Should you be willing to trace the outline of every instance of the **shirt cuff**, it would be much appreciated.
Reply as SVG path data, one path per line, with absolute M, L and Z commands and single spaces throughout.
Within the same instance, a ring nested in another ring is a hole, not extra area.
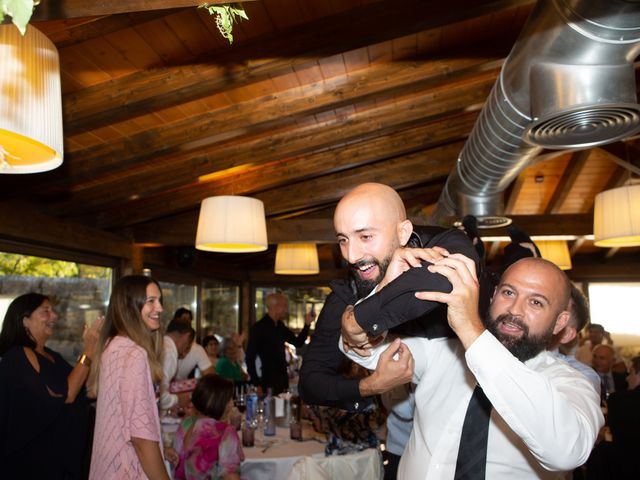
M 381 298 L 379 294 L 376 294 L 371 296 L 361 303 L 357 304 L 354 308 L 354 315 L 357 323 L 369 334 L 373 336 L 376 336 L 387 330 L 385 318 L 382 308 Z
M 491 381 L 494 378 L 503 376 L 503 372 L 514 359 L 513 355 L 508 351 L 496 337 L 486 329 L 471 345 L 464 354 L 469 368 L 472 372 L 481 386 L 483 382 Z

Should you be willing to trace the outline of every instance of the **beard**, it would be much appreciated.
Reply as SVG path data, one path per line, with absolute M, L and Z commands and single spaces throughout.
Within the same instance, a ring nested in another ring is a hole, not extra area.
M 364 298 L 381 282 L 392 259 L 393 253 L 392 253 L 380 261 L 376 258 L 364 259 L 353 264 L 349 264 L 349 272 L 354 282 L 358 299 Z M 378 267 L 379 275 L 373 279 L 363 279 L 360 275 L 360 267 L 365 266 L 371 264 Z
M 491 333 L 517 358 L 523 362 L 532 358 L 547 348 L 552 342 L 555 322 L 543 333 L 536 335 L 530 335 L 528 326 L 518 317 L 507 313 L 500 315 L 495 319 L 489 314 L 483 319 L 483 323 L 486 329 Z M 499 324 L 504 322 L 509 322 L 519 326 L 522 330 L 522 335 L 518 337 L 512 336 L 501 332 L 498 328 Z

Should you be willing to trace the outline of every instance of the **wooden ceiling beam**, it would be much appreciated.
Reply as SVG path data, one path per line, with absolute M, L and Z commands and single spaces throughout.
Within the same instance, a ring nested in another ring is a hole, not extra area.
M 602 145 L 597 148 L 604 153 L 606 158 L 612 161 L 627 170 L 640 176 L 640 149 L 631 144 L 624 142 L 617 142 L 612 144 Z
M 279 215 L 324 205 L 336 201 L 355 185 L 371 181 L 382 181 L 398 189 L 405 188 L 447 175 L 453 166 L 463 143 L 455 142 L 431 151 L 414 153 L 379 162 L 302 181 L 288 183 L 277 188 L 251 195 L 264 201 L 266 214 L 270 216 Z M 103 228 L 111 228 L 132 225 L 150 220 L 156 216 L 168 215 L 179 211 L 173 205 L 171 195 L 167 195 L 164 205 L 156 199 L 152 202 L 154 209 L 142 208 L 139 202 L 132 202 L 131 208 L 118 208 L 97 213 L 96 217 L 98 224 Z
M 406 2 L 400 9 L 394 0 L 386 0 L 307 24 L 279 32 L 269 38 L 260 38 L 244 46 L 239 46 L 197 64 L 176 66 L 147 70 L 67 95 L 63 98 L 65 129 L 67 134 L 89 130 L 227 90 L 231 84 L 235 88 L 254 82 L 264 80 L 290 72 L 293 67 L 315 63 L 318 57 L 329 56 L 415 33 L 482 16 L 490 13 L 533 4 L 533 0 L 452 0 L 448 2 L 413 0 Z M 317 49 L 318 38 L 325 38 L 324 46 Z M 412 21 L 406 22 L 406 13 L 411 11 Z M 257 60 L 261 54 L 265 59 Z
M 125 13 L 189 7 L 196 7 L 204 2 L 200 0 L 104 0 L 98 1 L 76 0 L 44 0 L 36 8 L 32 17 L 32 21 L 38 21 L 64 19 L 118 14 Z M 228 0 L 206 0 L 210 4 L 220 4 L 229 3 Z M 233 0 L 239 3 L 257 0 Z
M 42 213 L 40 209 L 28 204 L 14 201 L 0 203 L 0 235 L 3 240 L 13 240 L 27 243 L 31 245 L 38 244 L 50 247 L 61 248 L 82 252 L 104 255 L 119 258 L 132 258 L 134 245 L 127 237 L 79 224 L 60 220 Z
M 504 211 L 506 215 L 511 215 L 515 208 L 520 194 L 524 185 L 525 181 L 525 176 L 521 173 L 511 185 L 508 190 L 508 197 L 505 203 Z
M 153 169 L 149 169 L 149 163 L 144 163 L 134 168 L 114 171 L 91 182 L 90 187 L 76 192 L 62 207 L 71 212 L 80 212 L 135 195 L 144 196 L 196 183 L 200 176 L 245 165 L 256 166 L 279 159 L 301 155 L 309 155 L 322 149 L 330 148 L 334 150 L 350 143 L 365 142 L 406 128 L 443 119 L 443 131 L 457 127 L 445 118 L 469 110 L 469 105 L 481 105 L 493 85 L 493 74 L 483 74 L 473 80 L 460 85 L 444 86 L 412 99 L 401 102 L 392 103 L 368 110 L 351 113 L 328 124 L 324 123 L 308 125 L 278 132 L 266 132 L 254 139 L 242 138 L 228 145 L 215 145 L 198 154 L 194 152 L 178 155 L 153 158 Z M 53 205 L 52 212 L 61 215 L 61 210 Z M 104 195 L 105 188 L 111 193 L 108 197 Z
M 187 209 L 199 204 L 202 199 L 210 196 L 231 194 L 244 195 L 285 186 L 291 183 L 310 179 L 333 173 L 341 173 L 353 168 L 400 157 L 422 151 L 446 142 L 458 141 L 464 138 L 466 132 L 471 128 L 477 117 L 477 113 L 472 112 L 437 123 L 394 132 L 367 142 L 349 145 L 342 149 L 330 150 L 255 166 L 213 180 L 185 185 L 179 188 L 134 201 L 129 203 L 130 210 L 140 211 L 154 211 L 158 214 L 165 214 L 164 205 L 168 206 L 173 212 Z M 97 213 L 101 218 L 110 214 L 111 209 L 121 213 L 121 208 L 109 209 L 104 207 Z
M 178 215 L 136 226 L 126 230 L 138 243 L 152 242 L 161 243 L 165 245 L 194 245 L 198 213 L 196 209 Z M 274 244 L 289 241 L 325 243 L 332 243 L 336 241 L 332 217 L 314 219 L 306 219 L 296 218 L 284 220 L 267 220 L 268 239 L 270 244 Z M 582 236 L 592 232 L 592 217 L 586 213 L 577 215 L 535 215 L 513 216 L 513 222 L 532 235 L 557 235 L 560 227 L 565 234 Z M 488 230 L 482 230 L 482 236 L 486 233 L 496 236 L 509 236 L 505 228 Z M 419 219 L 416 224 L 422 223 Z
M 132 13 L 124 15 L 109 15 L 87 18 L 83 21 L 78 20 L 63 22 L 57 21 L 45 22 L 35 22 L 35 26 L 44 33 L 56 46 L 60 50 L 70 46 L 125 29 L 134 27 L 174 13 L 179 9 L 161 10 Z
M 549 202 L 543 214 L 557 214 L 560 210 L 587 162 L 590 154 L 590 150 L 582 150 L 573 153 L 566 167 L 562 176 L 556 186 Z
M 119 170 L 152 161 L 157 166 L 161 157 L 177 154 L 186 157 L 205 150 L 211 145 L 231 142 L 235 137 L 264 132 L 274 133 L 283 128 L 296 125 L 297 121 L 325 112 L 360 103 L 380 106 L 398 101 L 413 95 L 419 95 L 441 84 L 492 71 L 497 74 L 501 61 L 498 47 L 495 54 L 475 54 L 471 52 L 449 61 L 434 61 L 376 66 L 371 69 L 311 85 L 282 92 L 214 111 L 182 121 L 103 144 L 93 148 L 67 153 L 63 167 L 40 178 L 13 182 L 0 195 L 4 198 L 23 194 L 25 190 L 37 191 L 39 195 L 69 190 L 78 191 L 99 185 L 101 175 L 111 176 Z
M 283 126 L 292 125 L 300 119 L 346 106 L 375 100 L 379 105 L 384 102 L 397 101 L 409 95 L 415 95 L 443 84 L 489 71 L 494 71 L 496 76 L 502 63 L 501 55 L 483 54 L 469 52 L 465 57 L 423 62 L 409 62 L 405 64 L 384 64 L 314 84 L 292 89 L 209 112 L 204 114 L 83 150 L 67 153 L 65 158 L 68 168 L 63 183 L 69 185 L 78 184 L 85 176 L 69 176 L 76 168 L 81 172 L 88 170 L 81 165 L 92 165 L 91 175 L 95 176 L 121 165 L 126 165 L 133 160 L 137 161 L 199 149 L 246 131 L 274 131 Z

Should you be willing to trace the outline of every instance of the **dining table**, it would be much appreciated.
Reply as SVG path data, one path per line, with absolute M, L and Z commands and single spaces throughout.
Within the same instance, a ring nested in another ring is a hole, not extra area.
M 241 480 L 248 480 L 330 480 L 351 480 L 358 477 L 369 480 L 382 479 L 382 460 L 379 450 L 370 448 L 362 451 L 343 455 L 325 456 L 326 436 L 315 431 L 310 424 L 305 423 L 302 430 L 302 440 L 294 440 L 290 438 L 290 428 L 276 427 L 275 436 L 265 436 L 259 433 L 255 437 L 255 444 L 251 447 L 243 446 L 245 458 L 241 465 Z M 171 445 L 180 419 L 164 416 L 161 420 L 164 445 Z M 167 469 L 172 479 L 173 468 L 166 462 Z
M 325 456 L 326 439 L 324 435 L 313 431 L 312 427 L 308 424 L 303 430 L 302 441 L 290 439 L 288 428 L 277 427 L 275 436 L 265 438 L 261 441 L 256 442 L 255 447 L 244 447 L 245 459 L 241 466 L 241 479 L 246 480 L 306 480 L 311 479 L 344 480 L 351 480 L 358 477 L 369 480 L 382 479 L 382 464 L 381 455 L 378 449 L 369 449 L 344 455 Z
M 260 436 L 253 447 L 243 447 L 245 459 L 241 466 L 241 476 L 243 480 L 273 480 L 286 479 L 296 461 L 307 456 L 320 455 L 324 456 L 325 442 L 323 438 L 307 429 L 303 430 L 303 441 L 291 440 L 289 428 L 277 427 L 275 436 Z

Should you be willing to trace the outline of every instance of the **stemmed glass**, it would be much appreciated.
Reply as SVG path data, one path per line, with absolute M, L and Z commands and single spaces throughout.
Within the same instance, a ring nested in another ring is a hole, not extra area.
M 234 392 L 234 405 L 240 413 L 244 414 L 246 408 L 245 391 L 244 385 L 240 385 L 235 387 Z

